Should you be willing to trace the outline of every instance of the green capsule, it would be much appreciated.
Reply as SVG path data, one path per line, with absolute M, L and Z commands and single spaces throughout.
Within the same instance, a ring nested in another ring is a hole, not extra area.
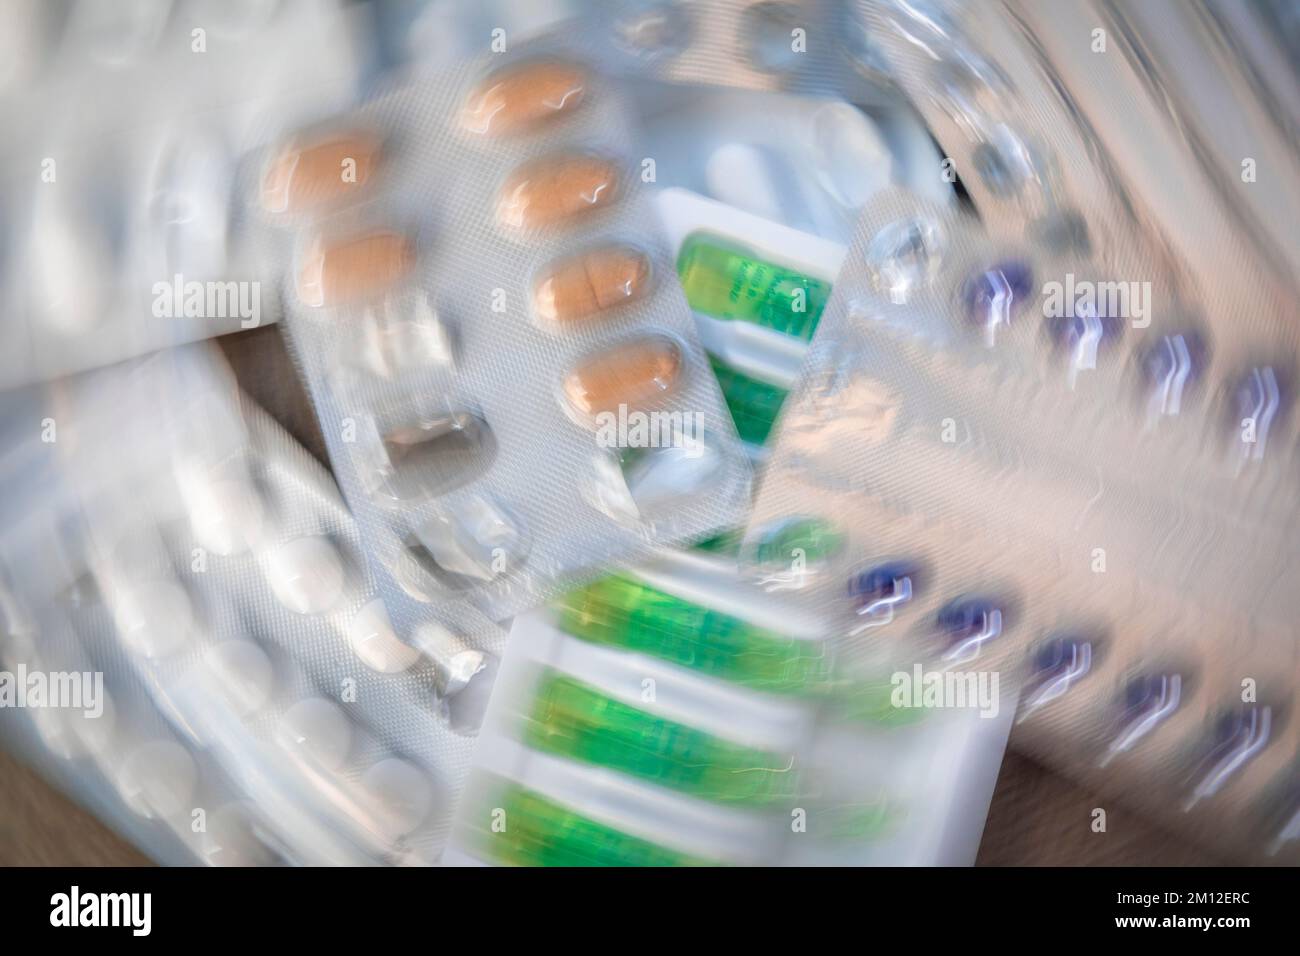
M 794 639 L 709 608 L 687 601 L 630 578 L 616 576 L 601 579 L 567 594 L 556 602 L 559 629 L 582 640 L 653 656 L 712 676 L 759 690 L 777 693 L 812 693 L 830 679 L 825 647 L 820 641 Z
M 696 232 L 687 237 L 680 250 L 677 262 L 678 276 L 689 303 L 694 310 L 714 317 L 752 322 L 807 341 L 811 339 L 831 291 L 831 284 L 760 259 L 744 246 L 706 232 Z
M 743 441 L 756 445 L 763 445 L 767 440 L 788 392 L 785 388 L 755 378 L 726 365 L 711 354 L 710 361 L 722 393 L 739 435 Z
M 504 828 L 498 831 L 480 830 L 478 844 L 485 854 L 507 865 L 562 867 L 616 866 L 654 867 L 711 865 L 707 861 L 663 847 L 591 819 L 534 791 L 512 783 L 492 802 L 504 812 Z
M 524 742 L 537 750 L 622 772 L 671 789 L 716 802 L 764 805 L 792 799 L 796 776 L 789 758 L 722 740 L 705 732 L 631 706 L 573 678 L 549 671 L 542 679 L 524 733 Z

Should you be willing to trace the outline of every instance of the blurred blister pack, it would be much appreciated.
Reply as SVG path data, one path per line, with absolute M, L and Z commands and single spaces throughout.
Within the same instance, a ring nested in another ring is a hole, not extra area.
M 932 714 L 891 709 L 888 672 L 839 660 L 824 616 L 739 578 L 734 560 L 714 554 L 675 551 L 629 572 L 593 581 L 558 598 L 548 609 L 517 617 L 445 862 L 517 865 L 761 865 L 968 864 L 972 862 L 1014 706 L 1014 697 L 986 687 L 983 712 Z
M 749 470 L 657 233 L 628 134 L 626 105 L 617 88 L 589 69 L 579 48 L 551 37 L 382 96 L 332 127 L 312 131 L 253 163 L 267 219 L 296 227 L 289 325 L 341 482 L 379 568 L 407 598 L 423 604 L 466 600 L 497 618 L 534 604 L 559 582 L 644 554 L 652 545 L 696 539 L 736 519 L 748 500 Z
M 5 36 L 16 48 L 0 55 L 0 120 L 8 131 L 0 151 L 0 304 L 5 347 L 0 354 L 0 386 L 11 387 L 105 365 L 171 345 L 275 323 L 280 305 L 257 253 L 256 233 L 241 215 L 235 190 L 238 156 L 268 123 L 300 124 L 353 103 L 361 75 L 356 18 L 340 2 L 224 4 L 188 0 L 151 0 L 124 4 L 81 2 L 18 3 L 7 6 Z
M 133 812 L 165 821 L 206 862 L 431 863 L 439 857 L 505 639 L 501 629 L 466 606 L 423 614 L 418 622 L 390 618 L 365 561 L 354 524 L 327 473 L 262 412 L 242 397 L 216 352 L 190 347 L 61 383 L 44 419 L 51 442 L 30 433 L 19 447 L 54 458 L 62 494 L 19 526 L 5 545 L 5 586 L 17 620 L 40 615 L 60 623 L 49 642 L 23 641 L 31 627 L 16 627 L 6 649 L 37 670 L 49 649 L 66 646 L 115 674 L 107 714 L 125 707 L 167 727 L 165 748 L 108 720 L 75 724 L 57 739 L 91 738 L 98 763 L 118 786 Z M 241 807 L 255 831 L 235 849 L 187 825 L 215 808 L 195 785 L 197 762 L 216 766 Z M 60 559 L 56 574 L 32 574 L 31 558 L 52 540 Z M 130 805 L 141 786 L 145 809 Z M 123 443 L 134 450 L 130 457 L 114 453 Z
M 1297 494 L 1293 471 L 1297 426 L 1280 405 L 1277 368 L 1294 366 L 1297 336 L 1241 314 L 1238 338 L 1210 345 L 1184 324 L 1187 310 L 1165 281 L 1132 288 L 1084 259 L 1053 255 L 985 234 L 973 217 L 890 192 L 869 203 L 779 431 L 741 556 L 751 578 L 817 607 L 836 608 L 846 654 L 919 663 L 938 672 L 997 672 L 1022 689 L 1018 739 L 1050 761 L 1168 814 L 1173 806 L 1194 828 L 1213 817 L 1217 838 L 1234 853 L 1295 852 L 1293 839 L 1276 840 L 1295 808 L 1297 646 L 1294 632 Z M 820 546 L 828 537 L 791 531 L 833 528 L 834 548 Z

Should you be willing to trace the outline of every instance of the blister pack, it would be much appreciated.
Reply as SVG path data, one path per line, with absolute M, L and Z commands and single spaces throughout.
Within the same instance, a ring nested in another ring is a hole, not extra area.
M 1225 56 L 1231 45 L 1216 15 L 1188 19 L 1162 0 L 1128 12 L 1115 5 L 1064 0 L 1014 0 L 985 7 L 944 0 L 919 4 L 903 0 L 855 0 L 859 23 L 891 75 L 921 115 L 944 152 L 943 176 L 961 181 L 992 237 L 1026 243 L 1051 255 L 1085 257 L 1125 280 L 1166 282 L 1175 300 L 1201 311 L 1225 342 L 1235 335 L 1234 321 L 1241 314 L 1283 330 L 1295 322 L 1296 252 L 1286 225 L 1300 212 L 1300 193 L 1286 176 L 1258 178 L 1257 167 L 1283 169 L 1294 151 L 1294 138 L 1241 59 Z
M 258 258 L 256 237 L 240 216 L 235 181 L 239 151 L 269 117 L 295 126 L 344 108 L 355 100 L 360 68 L 353 31 L 357 25 L 339 3 L 229 5 L 165 0 L 121 5 L 80 2 L 20 3 L 9 6 L 6 33 L 18 49 L 0 56 L 0 120 L 9 132 L 0 151 L 0 307 L 5 348 L 0 353 L 0 387 L 12 387 L 107 364 L 175 344 L 274 323 L 280 310 Z
M 651 214 L 629 147 L 625 106 L 617 89 L 593 72 L 580 53 L 556 38 L 381 97 L 356 114 L 273 155 L 260 167 L 263 204 L 291 223 L 295 211 L 335 199 L 330 214 L 298 223 L 291 329 L 344 490 L 380 566 L 410 598 L 422 602 L 469 601 L 498 617 L 535 603 L 554 583 L 643 553 L 653 543 L 697 538 L 735 519 L 748 499 L 748 470 L 660 240 L 645 224 Z
M 505 638 L 499 627 L 467 608 L 447 608 L 439 620 L 425 613 L 416 627 L 391 619 L 368 570 L 354 525 L 326 473 L 259 410 L 242 401 L 214 352 L 184 348 L 68 383 L 47 420 L 57 429 L 51 448 L 78 506 L 64 514 L 58 534 L 66 569 L 40 604 L 18 555 L 5 562 L 14 592 L 65 616 L 77 646 L 131 673 L 144 694 L 130 704 L 162 715 L 173 731 L 175 749 L 142 762 L 141 771 L 159 775 L 156 785 L 186 804 L 193 780 L 186 747 L 217 763 L 237 795 L 257 809 L 259 861 L 433 863 L 440 853 Z M 104 760 L 123 760 L 122 742 L 105 730 Z M 135 454 L 116 467 L 110 449 L 128 440 Z M 104 409 L 133 413 L 110 428 Z
M 695 552 L 676 552 L 619 576 L 599 579 L 558 599 L 550 609 L 518 617 L 445 862 L 527 865 L 716 865 L 720 863 L 805 865 L 967 863 L 971 862 L 1014 705 L 993 693 L 987 715 L 924 715 L 891 709 L 888 676 L 871 666 L 842 667 L 828 639 L 827 621 L 739 578 L 733 560 Z
M 1295 421 L 1286 414 L 1279 369 L 1295 367 L 1298 333 L 1245 313 L 1234 314 L 1236 334 L 1212 341 L 1168 282 L 1125 283 L 1090 262 L 988 235 L 971 216 L 891 191 L 869 203 L 780 428 L 741 556 L 749 575 L 804 605 L 836 609 L 844 652 L 923 666 L 938 675 L 998 673 L 1022 689 L 1018 740 L 1057 765 L 1167 814 L 1174 805 L 1192 827 L 1215 820 L 1212 837 L 1236 854 L 1295 853 L 1294 836 L 1276 843 L 1296 811 L 1295 592 L 1289 585 L 1296 541 Z

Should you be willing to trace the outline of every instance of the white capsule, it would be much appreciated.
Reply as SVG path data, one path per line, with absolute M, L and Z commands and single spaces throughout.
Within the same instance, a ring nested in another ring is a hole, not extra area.
M 189 805 L 195 790 L 198 773 L 194 760 L 182 746 L 169 741 L 155 741 L 142 745 L 129 753 L 119 768 L 116 777 L 118 793 L 132 811 L 146 818 L 172 818 L 191 809 Z
M 433 799 L 432 788 L 425 774 L 408 762 L 394 757 L 375 763 L 362 775 L 361 784 L 384 835 L 390 841 L 394 841 L 419 827 L 428 815 Z
M 273 687 L 274 675 L 271 660 L 261 648 L 249 641 L 235 640 L 216 645 L 205 656 L 204 661 L 208 669 L 211 684 L 241 718 L 262 708 L 269 698 Z
M 352 729 L 349 719 L 337 705 L 323 698 L 315 697 L 299 701 L 286 712 L 277 731 L 277 740 L 286 749 L 329 771 L 336 771 L 344 765 L 351 749 Z
M 208 817 L 206 830 L 201 837 L 201 853 L 208 864 L 214 866 L 265 866 L 274 864 L 277 860 L 275 852 L 260 839 L 256 832 L 256 820 L 250 805 L 242 803 L 229 803 L 218 808 Z
M 345 578 L 342 561 L 337 551 L 325 537 L 314 536 L 299 538 L 286 543 L 271 554 L 268 561 L 268 577 L 276 597 L 289 609 L 301 614 L 321 613 L 333 607 L 342 594 Z
M 399 639 L 393 629 L 383 600 L 376 599 L 363 606 L 355 615 L 349 625 L 348 634 L 351 647 L 365 665 L 378 672 L 388 674 L 399 673 L 414 665 L 420 658 L 419 652 Z
M 193 607 L 186 592 L 178 583 L 168 580 L 155 580 L 120 586 L 113 590 L 112 597 L 115 620 L 122 639 L 128 648 L 151 659 L 163 658 L 174 654 L 189 642 L 194 623 Z

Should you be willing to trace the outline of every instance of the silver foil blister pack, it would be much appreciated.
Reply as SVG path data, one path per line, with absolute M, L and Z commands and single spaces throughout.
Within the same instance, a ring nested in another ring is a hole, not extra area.
M 651 545 L 699 537 L 733 520 L 748 498 L 748 469 L 658 235 L 645 227 L 652 214 L 630 146 L 624 103 L 616 88 L 589 70 L 578 51 L 556 42 L 531 46 L 516 58 L 490 57 L 449 76 L 388 94 L 333 127 L 376 146 L 366 177 L 314 219 L 272 214 L 297 226 L 291 330 L 344 489 L 379 565 L 411 600 L 434 604 L 465 599 L 498 617 L 536 602 L 552 583 L 643 554 Z M 272 155 L 261 171 L 275 179 L 282 158 Z M 314 145 L 340 133 L 303 134 Z
M 1017 740 L 1056 764 L 1167 814 L 1175 807 L 1190 828 L 1214 818 L 1218 838 L 1235 853 L 1295 853 L 1294 837 L 1283 837 L 1296 810 L 1295 638 L 1296 422 L 1285 411 L 1281 369 L 1297 356 L 1296 333 L 1239 313 L 1233 338 L 1194 338 L 1170 283 L 1153 282 L 1126 301 L 1096 265 L 986 236 L 971 216 L 941 212 L 896 191 L 870 202 L 804 366 L 804 377 L 786 407 L 743 552 L 753 575 L 818 606 L 837 606 L 848 653 L 943 671 L 996 671 L 1022 690 Z M 772 542 L 798 517 L 825 523 L 844 536 L 835 548 L 774 554 Z M 1145 295 L 1150 311 L 1132 306 Z

